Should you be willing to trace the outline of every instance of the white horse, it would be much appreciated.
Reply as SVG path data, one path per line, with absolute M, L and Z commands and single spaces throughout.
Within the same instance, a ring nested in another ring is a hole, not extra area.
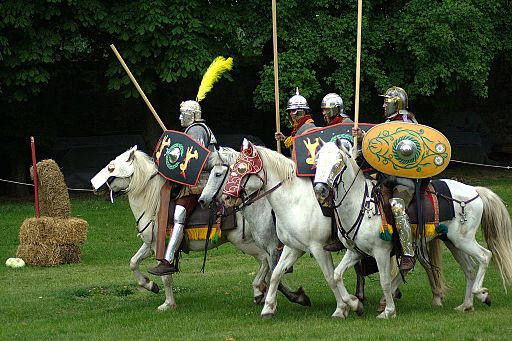
M 91 180 L 95 192 L 99 193 L 106 185 L 112 193 L 127 193 L 129 204 L 137 224 L 137 231 L 143 242 L 140 248 L 130 260 L 130 267 L 139 285 L 157 294 L 160 290 L 157 284 L 141 273 L 139 265 L 143 260 L 155 252 L 158 227 L 157 217 L 160 201 L 160 190 L 166 180 L 158 174 L 156 163 L 146 154 L 137 150 L 136 146 L 114 159 Z M 253 235 L 270 233 L 268 224 L 260 226 L 253 226 L 245 222 L 241 214 L 236 214 L 237 226 L 245 226 L 245 232 L 240 228 L 224 231 L 216 243 L 209 242 L 209 248 L 216 247 L 226 242 L 230 242 L 241 251 L 255 257 L 260 264 L 260 268 L 252 283 L 254 303 L 260 303 L 264 296 L 267 285 L 265 280 L 270 270 L 270 258 L 268 252 L 254 242 Z M 176 305 L 172 289 L 172 275 L 162 276 L 165 292 L 165 301 L 157 310 L 175 309 Z M 307 304 L 307 298 L 300 297 L 300 292 L 294 293 L 283 286 L 283 291 L 290 294 L 289 300 L 297 299 L 299 304 Z M 204 251 L 205 242 L 190 240 L 189 245 L 189 251 Z M 273 227 L 273 223 L 270 216 L 270 222 Z
M 232 166 L 232 170 L 229 175 L 222 199 L 227 206 L 237 206 L 241 204 L 246 194 L 251 194 L 259 190 L 266 193 L 266 197 L 275 213 L 277 235 L 284 244 L 283 252 L 272 274 L 266 298 L 264 307 L 261 313 L 262 318 L 271 318 L 277 310 L 276 291 L 283 275 L 304 253 L 308 252 L 316 259 L 325 278 L 336 299 L 336 309 L 332 315 L 333 318 L 345 318 L 348 314 L 347 306 L 342 299 L 340 292 L 334 279 L 334 266 L 330 252 L 324 250 L 323 246 L 328 243 L 331 235 L 331 219 L 324 216 L 316 199 L 310 179 L 295 177 L 295 163 L 284 156 L 263 147 L 255 146 L 245 139 L 242 154 L 253 158 L 259 158 L 258 163 L 263 165 L 257 172 L 248 171 L 248 163 L 239 160 Z M 236 178 L 237 174 L 242 178 L 237 182 L 241 185 L 240 192 L 227 194 L 227 186 Z M 362 305 L 353 309 L 362 314 Z
M 253 233 L 253 237 L 257 245 L 262 245 L 270 257 L 271 263 L 269 265 L 272 271 L 279 258 L 279 241 L 272 215 L 272 208 L 266 197 L 256 201 L 243 205 L 237 209 L 251 226 L 257 226 L 266 227 L 267 231 L 260 231 L 263 233 Z M 203 190 L 198 202 L 204 207 L 214 204 L 219 200 L 225 183 L 227 179 L 228 173 L 230 166 L 234 164 L 240 153 L 230 148 L 221 147 L 210 155 L 209 160 L 209 165 L 213 167 L 210 173 L 208 181 Z M 281 283 L 278 288 L 290 301 L 306 306 L 312 305 L 309 298 L 304 292 L 302 286 L 295 292 L 290 292 L 288 288 Z M 266 283 L 270 279 L 271 271 L 269 271 L 268 276 Z M 265 297 L 261 296 L 262 302 Z
M 509 213 L 500 198 L 489 189 L 482 187 L 473 187 L 451 180 L 442 180 L 447 184 L 451 192 L 457 214 L 452 220 L 440 222 L 448 227 L 446 244 L 463 269 L 467 280 L 466 294 L 463 303 L 455 309 L 463 312 L 473 310 L 473 301 L 474 295 L 484 303 L 490 305 L 489 291 L 482 286 L 487 267 L 493 255 L 500 272 L 504 285 L 512 283 L 512 227 Z M 315 191 L 319 200 L 324 200 L 332 189 L 336 196 L 344 202 L 337 204 L 338 214 L 344 222 L 344 227 L 351 227 L 363 211 L 362 202 L 368 200 L 374 184 L 365 178 L 351 155 L 340 142 L 340 141 L 324 143 L 317 155 L 317 165 L 315 181 Z M 360 251 L 373 256 L 377 260 L 380 276 L 380 280 L 386 301 L 386 309 L 377 317 L 386 318 L 397 316 L 392 296 L 389 256 L 392 248 L 392 243 L 379 238 L 380 220 L 367 212 L 378 212 L 374 208 L 363 214 L 357 234 L 353 231 L 343 240 L 348 249 L 335 271 L 335 279 L 339 285 L 343 300 L 352 307 L 357 307 L 358 299 L 347 292 L 343 282 L 343 275 L 346 269 L 353 265 L 363 257 Z M 481 223 L 490 252 L 475 241 L 475 234 Z M 473 258 L 479 263 L 478 270 L 475 275 Z

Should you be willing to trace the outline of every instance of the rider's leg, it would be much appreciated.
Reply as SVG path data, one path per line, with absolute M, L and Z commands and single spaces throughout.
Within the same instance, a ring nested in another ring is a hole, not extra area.
M 413 242 L 413 238 L 412 234 L 411 227 L 408 216 L 405 211 L 405 204 L 403 199 L 399 198 L 392 198 L 390 201 L 391 207 L 399 235 L 401 246 L 402 244 L 403 255 L 400 264 L 400 270 L 404 273 L 408 272 L 414 267 L 415 263 Z
M 171 236 L 163 257 L 158 265 L 154 268 L 149 269 L 148 272 L 152 274 L 161 276 L 166 275 L 173 273 L 177 271 L 173 263 L 175 255 L 182 241 L 186 218 L 187 216 L 186 208 L 183 206 L 177 204 L 174 211 L 174 223 Z

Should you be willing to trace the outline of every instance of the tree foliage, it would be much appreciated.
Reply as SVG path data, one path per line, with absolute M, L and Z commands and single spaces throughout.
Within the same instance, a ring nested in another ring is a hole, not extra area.
M 274 96 L 273 63 L 269 53 L 272 39 L 270 1 L 174 0 L 107 1 L 101 0 L 80 1 L 76 0 L 11 0 L 0 3 L 0 89 L 3 101 L 22 101 L 30 98 L 71 63 L 81 61 L 104 63 L 109 90 L 123 92 L 127 97 L 138 95 L 107 45 L 114 42 L 144 90 L 149 94 L 162 83 L 174 83 L 185 78 L 199 78 L 214 56 L 235 56 L 235 68 L 240 62 L 260 71 L 260 82 L 253 95 L 256 108 L 272 111 Z M 411 97 L 452 92 L 461 88 L 468 88 L 477 96 L 487 96 L 487 83 L 493 60 L 502 57 L 508 59 L 512 50 L 511 11 L 509 0 L 449 0 L 429 2 L 418 0 L 364 1 L 361 83 L 362 101 L 392 85 L 400 85 L 407 89 Z M 281 108 L 297 85 L 306 97 L 318 97 L 327 92 L 340 92 L 349 108 L 353 104 L 355 76 L 357 2 L 352 0 L 314 0 L 308 1 L 288 0 L 278 2 L 279 69 Z

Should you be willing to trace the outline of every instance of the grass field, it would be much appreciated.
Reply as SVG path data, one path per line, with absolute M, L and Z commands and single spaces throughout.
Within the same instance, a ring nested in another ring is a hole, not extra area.
M 335 309 L 335 300 L 314 260 L 306 254 L 294 266 L 295 272 L 286 276 L 286 281 L 293 289 L 302 285 L 312 300 L 312 307 L 307 308 L 289 303 L 282 295 L 278 294 L 278 311 L 272 320 L 261 320 L 259 316 L 262 307 L 252 304 L 251 280 L 258 267 L 253 259 L 226 245 L 209 252 L 206 273 L 201 273 L 202 253 L 183 255 L 181 273 L 174 276 L 175 295 L 178 307 L 175 311 L 159 312 L 155 309 L 164 301 L 163 292 L 156 294 L 138 288 L 128 266 L 130 258 L 140 245 L 135 229 L 135 223 L 125 198 L 120 198 L 114 205 L 102 198 L 84 195 L 72 198 L 72 214 L 87 220 L 90 224 L 88 238 L 82 249 L 82 263 L 48 268 L 28 266 L 21 269 L 12 269 L 2 266 L 6 259 L 15 256 L 19 229 L 24 219 L 34 215 L 33 203 L 24 201 L 0 201 L 0 298 L 0 340 L 81 339 L 116 340 L 135 339 L 207 340 L 408 340 L 428 339 L 449 340 L 510 340 L 512 333 L 512 295 L 505 293 L 495 266 L 489 268 L 484 284 L 492 294 L 492 306 L 488 307 L 475 300 L 475 312 L 463 314 L 452 309 L 462 303 L 465 283 L 462 271 L 446 250 L 444 259 L 446 276 L 450 289 L 441 308 L 430 307 L 431 295 L 423 270 L 419 267 L 408 277 L 408 282 L 402 286 L 403 298 L 397 301 L 397 318 L 389 321 L 378 321 L 376 307 L 381 294 L 377 276 L 372 276 L 367 282 L 364 316 L 358 317 L 352 312 L 347 320 L 333 320 L 329 317 Z M 448 171 L 447 176 L 462 176 L 467 183 L 489 187 L 496 192 L 507 202 L 512 202 L 512 176 L 503 171 L 461 168 Z M 353 291 L 355 278 L 351 270 L 346 276 L 347 285 Z M 141 267 L 144 271 L 155 263 L 148 259 Z M 334 254 L 336 264 L 341 258 L 342 254 Z

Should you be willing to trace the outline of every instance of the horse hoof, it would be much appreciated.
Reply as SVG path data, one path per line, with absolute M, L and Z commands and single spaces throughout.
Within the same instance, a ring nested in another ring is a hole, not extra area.
M 364 313 L 364 308 L 362 302 L 358 301 L 357 310 L 356 308 L 356 313 L 358 316 L 362 316 Z
M 491 306 L 491 298 L 489 294 L 488 294 L 483 303 L 484 303 L 488 306 Z
M 312 305 L 310 299 L 303 289 L 301 286 L 296 292 L 297 298 L 296 304 L 297 303 L 303 306 L 307 306 L 309 307 Z
M 264 295 L 262 294 L 253 298 L 255 299 L 253 300 L 254 304 L 259 305 L 263 304 L 264 302 Z
M 151 285 L 151 289 L 150 291 L 154 293 L 159 293 L 160 289 L 158 285 L 157 284 L 153 282 L 152 287 Z
M 170 304 L 165 303 L 161 305 L 157 308 L 159 310 L 157 311 L 161 311 L 174 310 L 176 309 L 176 304 L 170 305 L 172 304 Z
M 273 316 L 273 314 L 271 313 L 265 313 L 267 314 L 262 314 L 261 317 L 263 320 L 267 320 L 272 318 Z

